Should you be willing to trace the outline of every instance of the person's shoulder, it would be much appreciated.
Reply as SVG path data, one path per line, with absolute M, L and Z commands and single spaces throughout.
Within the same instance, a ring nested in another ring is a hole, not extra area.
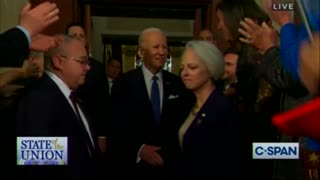
M 179 76 L 173 73 L 166 70 L 162 70 L 163 75 L 174 78 L 179 78 Z
M 28 106 L 32 106 L 45 105 L 52 104 L 52 103 L 57 101 L 57 95 L 56 97 L 57 91 L 56 92 L 54 88 L 51 88 L 51 86 L 47 81 L 42 78 L 38 78 L 40 79 L 35 80 L 27 85 L 22 93 L 21 93 L 19 102 Z
M 177 75 L 171 72 L 164 70 L 161 72 L 163 73 L 163 77 L 167 80 L 169 80 L 177 82 L 182 82 L 181 78 Z
M 218 107 L 222 109 L 231 109 L 229 108 L 233 109 L 235 107 L 233 107 L 235 103 L 234 103 L 233 99 L 223 94 L 223 92 L 222 92 L 217 89 L 216 89 L 211 96 L 212 97 L 214 98 L 210 98 L 213 103 L 218 103 Z
M 128 85 L 133 83 L 137 83 L 136 82 L 139 76 L 139 69 L 134 69 L 130 70 L 120 75 L 115 81 L 113 86 L 117 86 L 122 85 L 120 86 Z M 142 70 L 141 72 L 141 77 L 143 77 Z
M 20 35 L 25 37 L 27 41 L 27 36 L 26 38 L 24 32 L 20 29 L 16 27 L 13 28 L 9 29 L 3 33 L 0 33 L 0 35 L 10 35 L 15 36 Z
M 142 75 L 143 77 L 143 73 L 141 68 L 135 68 L 137 69 L 133 69 L 126 72 L 121 75 L 120 78 L 125 79 L 130 79 L 136 77 L 138 75 Z

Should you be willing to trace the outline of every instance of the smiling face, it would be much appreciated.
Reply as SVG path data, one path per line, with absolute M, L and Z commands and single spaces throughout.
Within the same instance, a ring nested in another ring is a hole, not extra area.
M 144 65 L 148 68 L 150 72 L 154 74 L 160 71 L 163 67 L 166 62 L 166 59 L 168 55 L 167 39 L 165 35 L 162 32 L 158 31 L 150 31 L 143 34 L 142 41 L 139 48 L 139 53 L 143 60 Z
M 196 55 L 195 51 L 191 48 L 187 48 L 184 52 L 182 56 L 181 69 L 181 77 L 187 89 L 189 89 L 193 91 L 196 91 L 208 83 L 211 83 L 211 76 L 206 66 L 202 60 Z

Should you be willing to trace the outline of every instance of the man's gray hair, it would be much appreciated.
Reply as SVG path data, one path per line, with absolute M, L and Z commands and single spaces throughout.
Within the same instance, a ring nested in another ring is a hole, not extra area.
M 209 72 L 214 80 L 218 80 L 219 79 L 223 76 L 224 72 L 224 59 L 222 54 L 220 50 L 214 45 L 213 44 L 206 41 L 192 40 L 193 41 L 189 41 L 186 45 L 186 48 L 190 48 L 194 50 L 195 53 L 200 59 L 207 67 Z
M 76 37 L 71 36 L 64 34 L 58 34 L 54 36 L 54 37 L 58 39 L 58 46 L 55 47 L 48 50 L 44 55 L 45 70 L 46 69 L 50 69 L 52 66 L 52 56 L 64 54 L 66 53 L 65 50 L 67 44 L 73 41 L 77 41 L 82 42 Z
M 145 36 L 147 33 L 154 32 L 159 32 L 164 34 L 165 36 L 165 33 L 160 29 L 155 27 L 151 27 L 146 29 L 145 29 L 141 32 L 139 36 L 138 43 L 139 47 L 141 47 L 144 41 Z

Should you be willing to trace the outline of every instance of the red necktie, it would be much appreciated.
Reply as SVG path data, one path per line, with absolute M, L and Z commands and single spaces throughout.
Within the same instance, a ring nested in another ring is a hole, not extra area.
M 78 99 L 76 93 L 73 91 L 72 91 L 69 97 L 72 102 L 73 106 L 75 109 L 77 118 L 78 118 L 81 128 L 82 127 L 84 135 L 86 142 L 87 147 L 88 145 L 88 150 L 91 157 L 94 151 L 94 148 L 91 141 L 89 133 L 85 127 L 85 126 L 82 119 L 80 115 L 79 109 L 77 105 Z M 90 130 L 90 127 L 89 128 Z

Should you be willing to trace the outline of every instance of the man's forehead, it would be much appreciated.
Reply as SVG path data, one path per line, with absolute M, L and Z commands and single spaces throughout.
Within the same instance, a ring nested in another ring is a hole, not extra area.
M 164 33 L 159 31 L 149 31 L 151 32 L 146 32 L 144 38 L 145 40 L 158 38 L 162 38 L 166 39 L 166 37 Z
M 229 54 L 225 54 L 224 57 L 226 59 L 237 60 L 238 59 L 238 55 L 233 53 L 227 53 Z
M 71 41 L 66 44 L 66 49 L 67 51 L 78 52 L 76 51 L 80 52 L 85 51 L 85 48 L 83 44 L 80 40 L 76 39 L 72 41 Z
M 166 40 L 162 41 L 161 39 L 160 42 L 158 38 L 158 40 L 154 39 L 155 40 L 145 41 L 142 46 L 143 48 L 147 48 L 159 46 L 167 46 L 167 42 Z
M 69 28 L 69 33 L 75 33 L 81 31 L 79 32 L 84 33 L 84 29 L 82 27 L 78 26 L 73 26 Z

